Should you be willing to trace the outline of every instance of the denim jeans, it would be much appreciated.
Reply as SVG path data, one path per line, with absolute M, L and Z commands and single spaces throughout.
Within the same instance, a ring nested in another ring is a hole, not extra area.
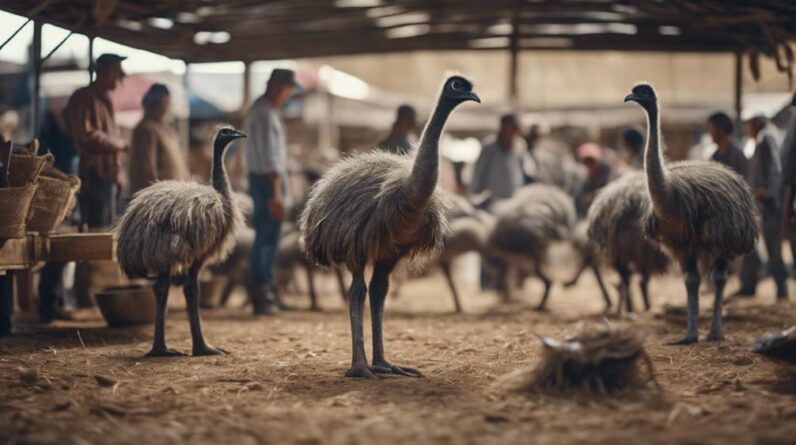
M 87 172 L 81 175 L 81 189 L 78 196 L 78 200 L 81 216 L 82 223 L 87 225 L 89 228 L 108 227 L 112 225 L 116 210 L 116 182 L 103 179 L 93 172 Z
M 787 279 L 788 275 L 782 257 L 782 236 L 781 227 L 782 215 L 780 207 L 766 202 L 761 209 L 762 223 L 761 232 L 765 246 L 769 256 L 769 273 L 774 278 L 777 288 L 778 296 L 787 296 Z M 762 264 L 762 260 L 755 249 L 743 257 L 739 274 L 742 292 L 755 293 L 759 276 L 758 272 Z
M 249 174 L 249 191 L 252 197 L 254 205 L 254 227 L 256 234 L 252 248 L 250 261 L 251 275 L 255 285 L 261 287 L 274 288 L 274 262 L 281 230 L 282 221 L 273 217 L 268 206 L 268 202 L 274 193 L 270 181 L 261 175 Z

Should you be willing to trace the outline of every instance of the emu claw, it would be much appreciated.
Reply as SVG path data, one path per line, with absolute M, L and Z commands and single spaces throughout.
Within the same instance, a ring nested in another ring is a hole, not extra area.
M 666 345 L 670 345 L 674 346 L 679 345 L 687 345 L 694 344 L 698 342 L 698 338 L 696 337 L 687 336 L 685 337 L 677 340 L 673 340 L 665 343 Z
M 378 377 L 368 366 L 364 365 L 357 366 L 353 366 L 345 373 L 345 377 L 349 378 L 366 379 L 377 379 Z
M 170 357 L 185 356 L 186 354 L 176 350 L 170 348 L 156 349 L 154 348 L 147 353 L 146 353 L 144 357 L 147 358 L 166 357 Z
M 208 345 L 203 346 L 205 347 L 194 348 L 192 355 L 195 356 L 207 356 L 218 355 L 229 354 L 229 352 L 221 348 L 215 347 Z
M 371 371 L 377 374 L 391 374 L 409 377 L 421 378 L 423 375 L 420 371 L 414 368 L 392 365 L 386 362 L 371 365 L 370 368 Z

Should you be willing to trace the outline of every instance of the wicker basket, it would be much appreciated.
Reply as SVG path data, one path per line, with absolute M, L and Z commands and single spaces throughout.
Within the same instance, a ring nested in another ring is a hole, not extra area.
M 75 176 L 71 175 L 65 180 L 43 174 L 38 177 L 37 182 L 38 187 L 32 201 L 26 220 L 27 230 L 42 233 L 49 233 L 55 230 L 63 221 L 66 216 L 74 207 L 76 194 L 80 187 L 80 180 Z
M 25 219 L 30 207 L 32 199 L 37 188 L 36 184 L 28 184 L 21 187 L 12 187 L 0 188 L 0 239 L 11 238 L 24 238 L 26 231 Z
M 50 153 L 41 156 L 35 155 L 39 145 L 37 140 L 34 140 L 28 147 L 26 151 L 12 153 L 8 170 L 8 180 L 11 187 L 21 187 L 31 182 L 35 182 L 43 168 L 53 164 L 54 156 Z

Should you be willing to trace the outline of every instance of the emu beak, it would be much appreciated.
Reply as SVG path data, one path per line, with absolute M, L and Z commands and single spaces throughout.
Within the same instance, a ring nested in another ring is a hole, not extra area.
M 624 98 L 624 102 L 633 101 L 637 101 L 637 97 L 633 94 L 631 93 Z
M 244 132 L 237 130 L 235 130 L 231 132 L 232 139 L 247 138 L 247 136 Z
M 480 104 L 481 100 L 479 96 L 474 92 L 470 92 L 465 94 L 465 100 L 473 101 Z

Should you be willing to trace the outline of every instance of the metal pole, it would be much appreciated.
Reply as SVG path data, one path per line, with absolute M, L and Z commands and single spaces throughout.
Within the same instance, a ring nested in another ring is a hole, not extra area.
M 88 68 L 89 74 L 89 83 L 93 82 L 94 78 L 95 71 L 94 56 L 94 42 L 95 36 L 89 36 L 88 56 L 89 62 Z
M 736 121 L 736 133 L 738 137 L 742 137 L 743 133 L 741 116 L 742 110 L 743 77 L 743 52 L 739 51 L 735 53 L 734 95 L 734 106 Z
M 9 36 L 0 46 L 0 50 L 6 46 L 9 42 L 13 40 L 16 35 L 32 20 L 30 19 L 27 20 Z
M 74 32 L 70 31 L 67 36 L 52 49 L 46 56 L 41 59 L 41 64 L 43 65 L 63 44 L 72 36 Z
M 34 29 L 32 45 L 32 52 L 31 56 L 33 81 L 30 95 L 31 103 L 31 114 L 32 132 L 31 139 L 38 137 L 40 124 L 40 92 L 41 70 L 41 54 L 42 30 L 43 22 L 34 19 Z

